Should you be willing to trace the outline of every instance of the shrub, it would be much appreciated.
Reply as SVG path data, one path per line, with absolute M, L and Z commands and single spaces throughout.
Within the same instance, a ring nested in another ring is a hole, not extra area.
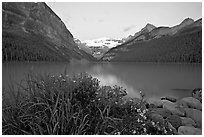
M 154 123 L 148 119 L 146 115 L 148 111 L 145 106 L 145 100 L 126 98 L 127 93 L 126 90 L 121 87 L 117 86 L 112 87 L 108 86 L 100 86 L 97 79 L 85 73 L 80 74 L 70 78 L 67 74 L 57 76 L 47 75 L 43 76 L 39 75 L 29 74 L 26 79 L 26 86 L 19 88 L 20 90 L 17 92 L 11 89 L 11 93 L 19 93 L 17 94 L 12 94 L 15 102 L 5 102 L 8 100 L 4 97 L 2 117 L 3 115 L 2 128 L 3 134 L 47 134 L 51 135 L 56 134 L 90 134 L 88 135 L 97 134 L 146 134 L 173 134 L 166 125 L 162 125 L 159 123 Z M 4 90 L 3 92 L 9 92 Z

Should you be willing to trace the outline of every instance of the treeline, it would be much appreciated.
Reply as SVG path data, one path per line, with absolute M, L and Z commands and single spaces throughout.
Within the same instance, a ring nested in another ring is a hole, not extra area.
M 112 60 L 110 61 L 121 61 L 148 62 L 175 62 L 196 63 L 202 63 L 202 31 L 197 31 L 197 32 L 185 34 L 186 35 L 168 36 L 157 39 L 149 40 L 150 41 L 135 42 L 134 44 L 126 45 L 122 45 L 118 47 L 112 49 L 107 53 L 113 53 L 115 54 Z
M 45 52 L 45 51 L 34 49 L 36 48 L 27 47 L 29 46 L 19 45 L 14 43 L 10 43 L 8 44 L 4 44 L 2 48 L 2 51 L 3 61 L 56 61 L 60 59 L 54 56 L 55 55 L 50 55 L 50 54 Z
M 97 60 L 92 56 L 82 50 L 75 48 L 77 49 L 70 49 L 64 46 L 58 46 L 48 39 L 45 39 L 47 38 L 41 36 L 37 36 L 33 34 L 32 35 L 28 35 L 22 34 L 22 35 L 5 32 L 3 32 L 2 41 L 2 60 L 3 62 L 8 61 L 64 61 L 68 62 L 73 58 L 80 60 L 84 58 L 88 60 L 95 61 Z
M 2 59 L 3 63 L 5 61 L 67 61 L 69 60 L 69 56 L 64 56 L 55 49 L 51 49 L 51 45 L 50 44 L 45 42 L 46 41 L 41 38 L 37 39 L 31 39 L 35 37 L 31 37 L 30 41 L 28 38 L 15 35 L 7 34 L 8 33 L 3 33 L 2 42 Z

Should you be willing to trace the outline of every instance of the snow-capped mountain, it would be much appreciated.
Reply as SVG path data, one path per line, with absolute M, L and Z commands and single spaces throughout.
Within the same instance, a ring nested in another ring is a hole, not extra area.
M 85 44 L 89 47 L 105 47 L 112 48 L 116 46 L 121 44 L 123 42 L 121 38 L 116 39 L 104 37 L 102 38 L 95 39 L 93 40 L 85 40 L 81 42 L 83 43 L 87 43 Z
M 109 49 L 117 46 L 118 45 L 122 44 L 125 41 L 122 39 L 116 39 L 104 37 L 102 38 L 100 38 L 92 40 L 88 40 L 80 41 L 80 40 L 76 38 L 74 39 L 76 44 L 78 45 L 79 49 L 81 49 L 88 53 L 93 55 L 94 57 L 99 59 L 100 58 L 102 57 L 104 53 L 106 53 Z
M 82 43 L 79 39 L 75 38 L 74 37 L 74 42 L 77 44 L 78 48 L 84 51 L 89 54 L 92 54 L 92 52 L 90 48 L 84 43 Z

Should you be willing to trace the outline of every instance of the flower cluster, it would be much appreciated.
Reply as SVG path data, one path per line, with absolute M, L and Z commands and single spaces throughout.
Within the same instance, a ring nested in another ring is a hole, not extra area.
M 167 126 L 157 122 L 151 121 L 148 117 L 148 110 L 146 107 L 146 102 L 142 99 L 126 97 L 127 91 L 119 86 L 107 86 L 99 87 L 99 81 L 87 74 L 81 74 L 71 77 L 62 74 L 57 76 L 52 75 L 44 77 L 41 76 L 37 77 L 31 77 L 28 81 L 27 93 L 29 94 L 26 101 L 18 104 L 23 104 L 10 111 L 17 112 L 12 115 L 4 111 L 3 132 L 5 134 L 26 134 L 24 133 L 33 134 L 99 134 L 122 135 L 136 135 L 171 134 L 170 130 Z M 8 117 L 6 122 L 4 116 Z M 15 128 L 19 125 L 19 129 Z M 25 124 L 23 123 L 28 123 L 31 125 Z M 16 126 L 19 122 L 20 124 Z M 18 111 L 20 107 L 20 111 Z

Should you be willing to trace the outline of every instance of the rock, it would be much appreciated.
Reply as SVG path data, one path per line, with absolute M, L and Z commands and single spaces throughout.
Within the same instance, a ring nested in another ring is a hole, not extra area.
M 170 97 L 166 96 L 168 97 L 162 97 L 161 100 L 167 100 L 171 102 L 176 102 L 177 100 L 177 99 Z
M 156 113 L 152 113 L 150 116 L 150 119 L 155 122 L 160 122 L 158 123 L 164 124 L 164 120 L 162 116 L 161 115 Z
M 183 98 L 175 103 L 179 106 L 180 106 L 188 108 L 194 108 L 200 110 L 202 110 L 202 105 L 200 101 L 193 97 L 187 97 Z
M 185 112 L 184 111 L 181 107 L 177 106 L 178 105 L 174 103 L 166 100 L 161 101 L 163 102 L 163 108 L 165 108 L 171 111 L 173 114 L 181 116 L 185 116 Z
M 186 126 L 180 126 L 178 129 L 178 134 L 181 135 L 202 135 L 202 130 L 194 127 Z
M 195 88 L 192 92 L 192 97 L 196 98 L 197 99 L 202 103 L 202 89 L 200 88 Z
M 149 108 L 157 108 L 157 106 L 153 104 L 151 104 L 150 103 Z
M 201 128 L 202 128 L 202 111 L 195 109 L 190 108 L 186 108 L 184 109 L 186 113 L 186 117 L 188 117 L 195 121 L 196 125 L 196 127 Z
M 153 104 L 158 108 L 162 108 L 163 106 L 163 104 L 161 100 L 157 100 L 159 101 L 155 101 L 151 103 Z
M 169 109 L 161 108 L 152 108 L 154 109 L 150 109 L 150 113 L 154 113 L 159 114 L 165 119 L 169 116 L 172 115 L 171 111 L 167 110 Z
M 173 127 L 171 123 L 167 121 L 168 127 L 171 131 L 172 129 L 172 131 L 176 136 L 178 134 L 177 130 Z
M 182 126 L 191 126 L 195 127 L 196 125 L 196 124 L 191 118 L 187 117 L 180 117 L 182 122 Z
M 182 122 L 179 116 L 177 115 L 171 115 L 169 116 L 168 116 L 166 120 L 171 123 L 171 124 L 174 128 L 178 129 L 178 126 L 179 128 L 182 124 Z

